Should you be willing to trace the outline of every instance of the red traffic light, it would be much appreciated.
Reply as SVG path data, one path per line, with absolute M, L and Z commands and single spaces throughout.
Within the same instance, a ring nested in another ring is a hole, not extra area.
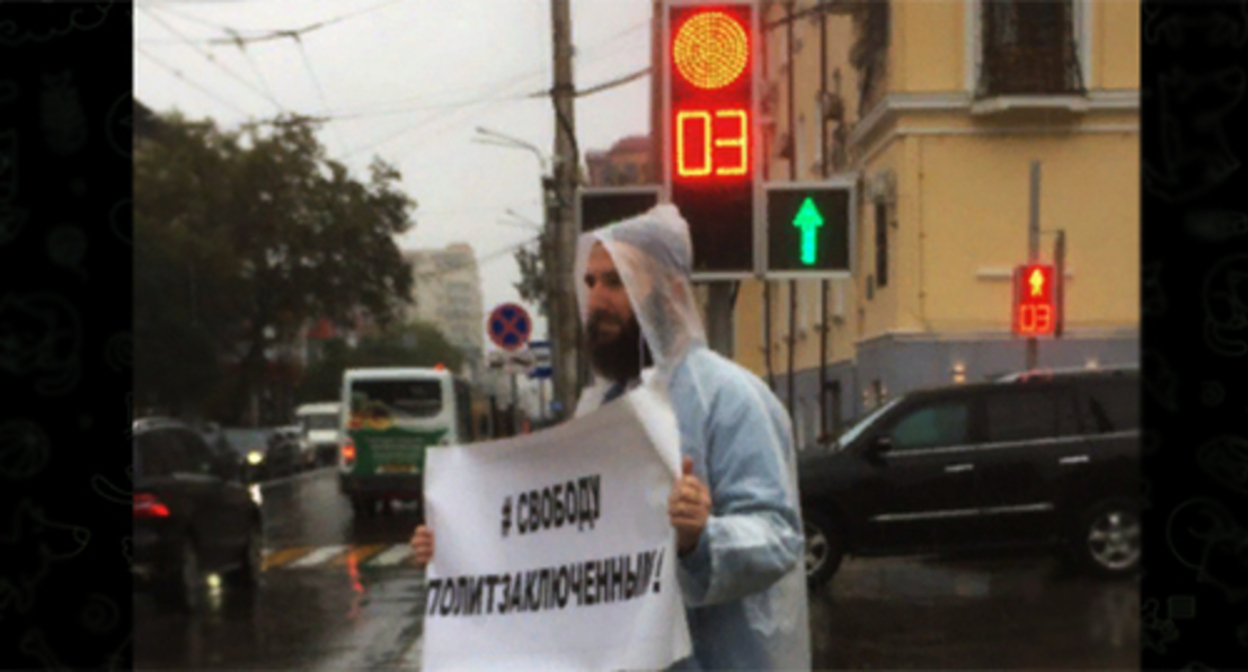
M 1015 335 L 1031 337 L 1054 335 L 1058 316 L 1058 307 L 1055 300 L 1056 294 L 1054 285 L 1056 276 L 1054 266 L 1045 264 L 1030 264 L 1016 267 L 1014 275 L 1014 295 L 1012 325 L 1012 330 Z
M 703 11 L 688 17 L 678 28 L 672 47 L 673 57 L 677 70 L 683 78 L 696 87 L 704 89 L 719 89 L 735 81 L 744 71 L 749 61 L 750 46 L 747 30 L 737 19 L 720 11 Z

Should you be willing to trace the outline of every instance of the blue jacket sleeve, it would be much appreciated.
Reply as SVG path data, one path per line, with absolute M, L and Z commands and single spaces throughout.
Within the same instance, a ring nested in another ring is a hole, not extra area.
M 678 575 L 688 607 L 728 603 L 765 590 L 794 568 L 804 557 L 804 540 L 787 469 L 792 440 L 753 390 L 735 386 L 721 388 L 707 416 L 704 428 L 706 477 L 712 500 L 712 514 L 696 549 L 678 562 Z

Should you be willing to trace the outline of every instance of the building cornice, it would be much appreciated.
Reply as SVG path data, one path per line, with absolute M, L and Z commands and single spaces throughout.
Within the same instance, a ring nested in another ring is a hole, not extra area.
M 847 140 L 849 147 L 860 146 L 886 124 L 902 113 L 936 113 L 962 110 L 973 115 L 990 114 L 1015 109 L 1062 109 L 1077 113 L 1138 110 L 1140 106 L 1140 93 L 1138 89 L 1126 90 L 1094 90 L 1082 95 L 999 96 L 977 100 L 967 92 L 899 93 L 888 94 L 878 103 L 854 126 Z

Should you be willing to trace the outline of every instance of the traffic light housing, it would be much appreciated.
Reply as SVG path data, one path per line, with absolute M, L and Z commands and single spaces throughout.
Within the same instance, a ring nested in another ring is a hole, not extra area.
M 695 276 L 745 276 L 755 272 L 755 241 L 754 226 L 758 188 L 758 146 L 756 128 L 758 18 L 753 0 L 724 0 L 711 4 L 696 4 L 683 0 L 668 0 L 664 12 L 664 184 L 666 194 L 688 223 L 693 246 Z
M 657 205 L 659 201 L 659 188 L 655 186 L 638 186 L 634 187 L 609 187 L 585 189 L 578 193 L 576 213 L 579 231 L 583 233 L 645 213 Z
M 843 178 L 809 183 L 774 183 L 766 185 L 765 210 L 767 275 L 772 278 L 796 277 L 849 277 L 855 236 L 855 181 Z
M 1054 336 L 1059 319 L 1059 308 L 1055 283 L 1057 278 L 1054 265 L 1046 264 L 1029 264 L 1016 266 L 1013 278 L 1013 299 L 1012 333 L 1016 336 L 1021 336 L 1030 338 Z

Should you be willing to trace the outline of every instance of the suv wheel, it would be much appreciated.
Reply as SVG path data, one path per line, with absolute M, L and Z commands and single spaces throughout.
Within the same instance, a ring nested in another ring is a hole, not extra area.
M 805 556 L 808 583 L 812 586 L 819 586 L 829 581 L 839 568 L 843 557 L 843 536 L 839 526 L 829 517 L 813 512 L 803 512 L 806 545 Z
M 165 605 L 174 609 L 188 613 L 194 612 L 200 607 L 204 581 L 200 567 L 198 553 L 192 540 L 188 537 L 183 542 L 176 561 L 176 565 L 156 591 L 156 597 Z
M 1074 541 L 1076 556 L 1091 573 L 1104 577 L 1120 577 L 1134 574 L 1139 566 L 1142 546 L 1141 539 L 1141 527 L 1138 504 L 1126 499 L 1117 499 L 1103 502 L 1091 507 L 1082 519 Z

